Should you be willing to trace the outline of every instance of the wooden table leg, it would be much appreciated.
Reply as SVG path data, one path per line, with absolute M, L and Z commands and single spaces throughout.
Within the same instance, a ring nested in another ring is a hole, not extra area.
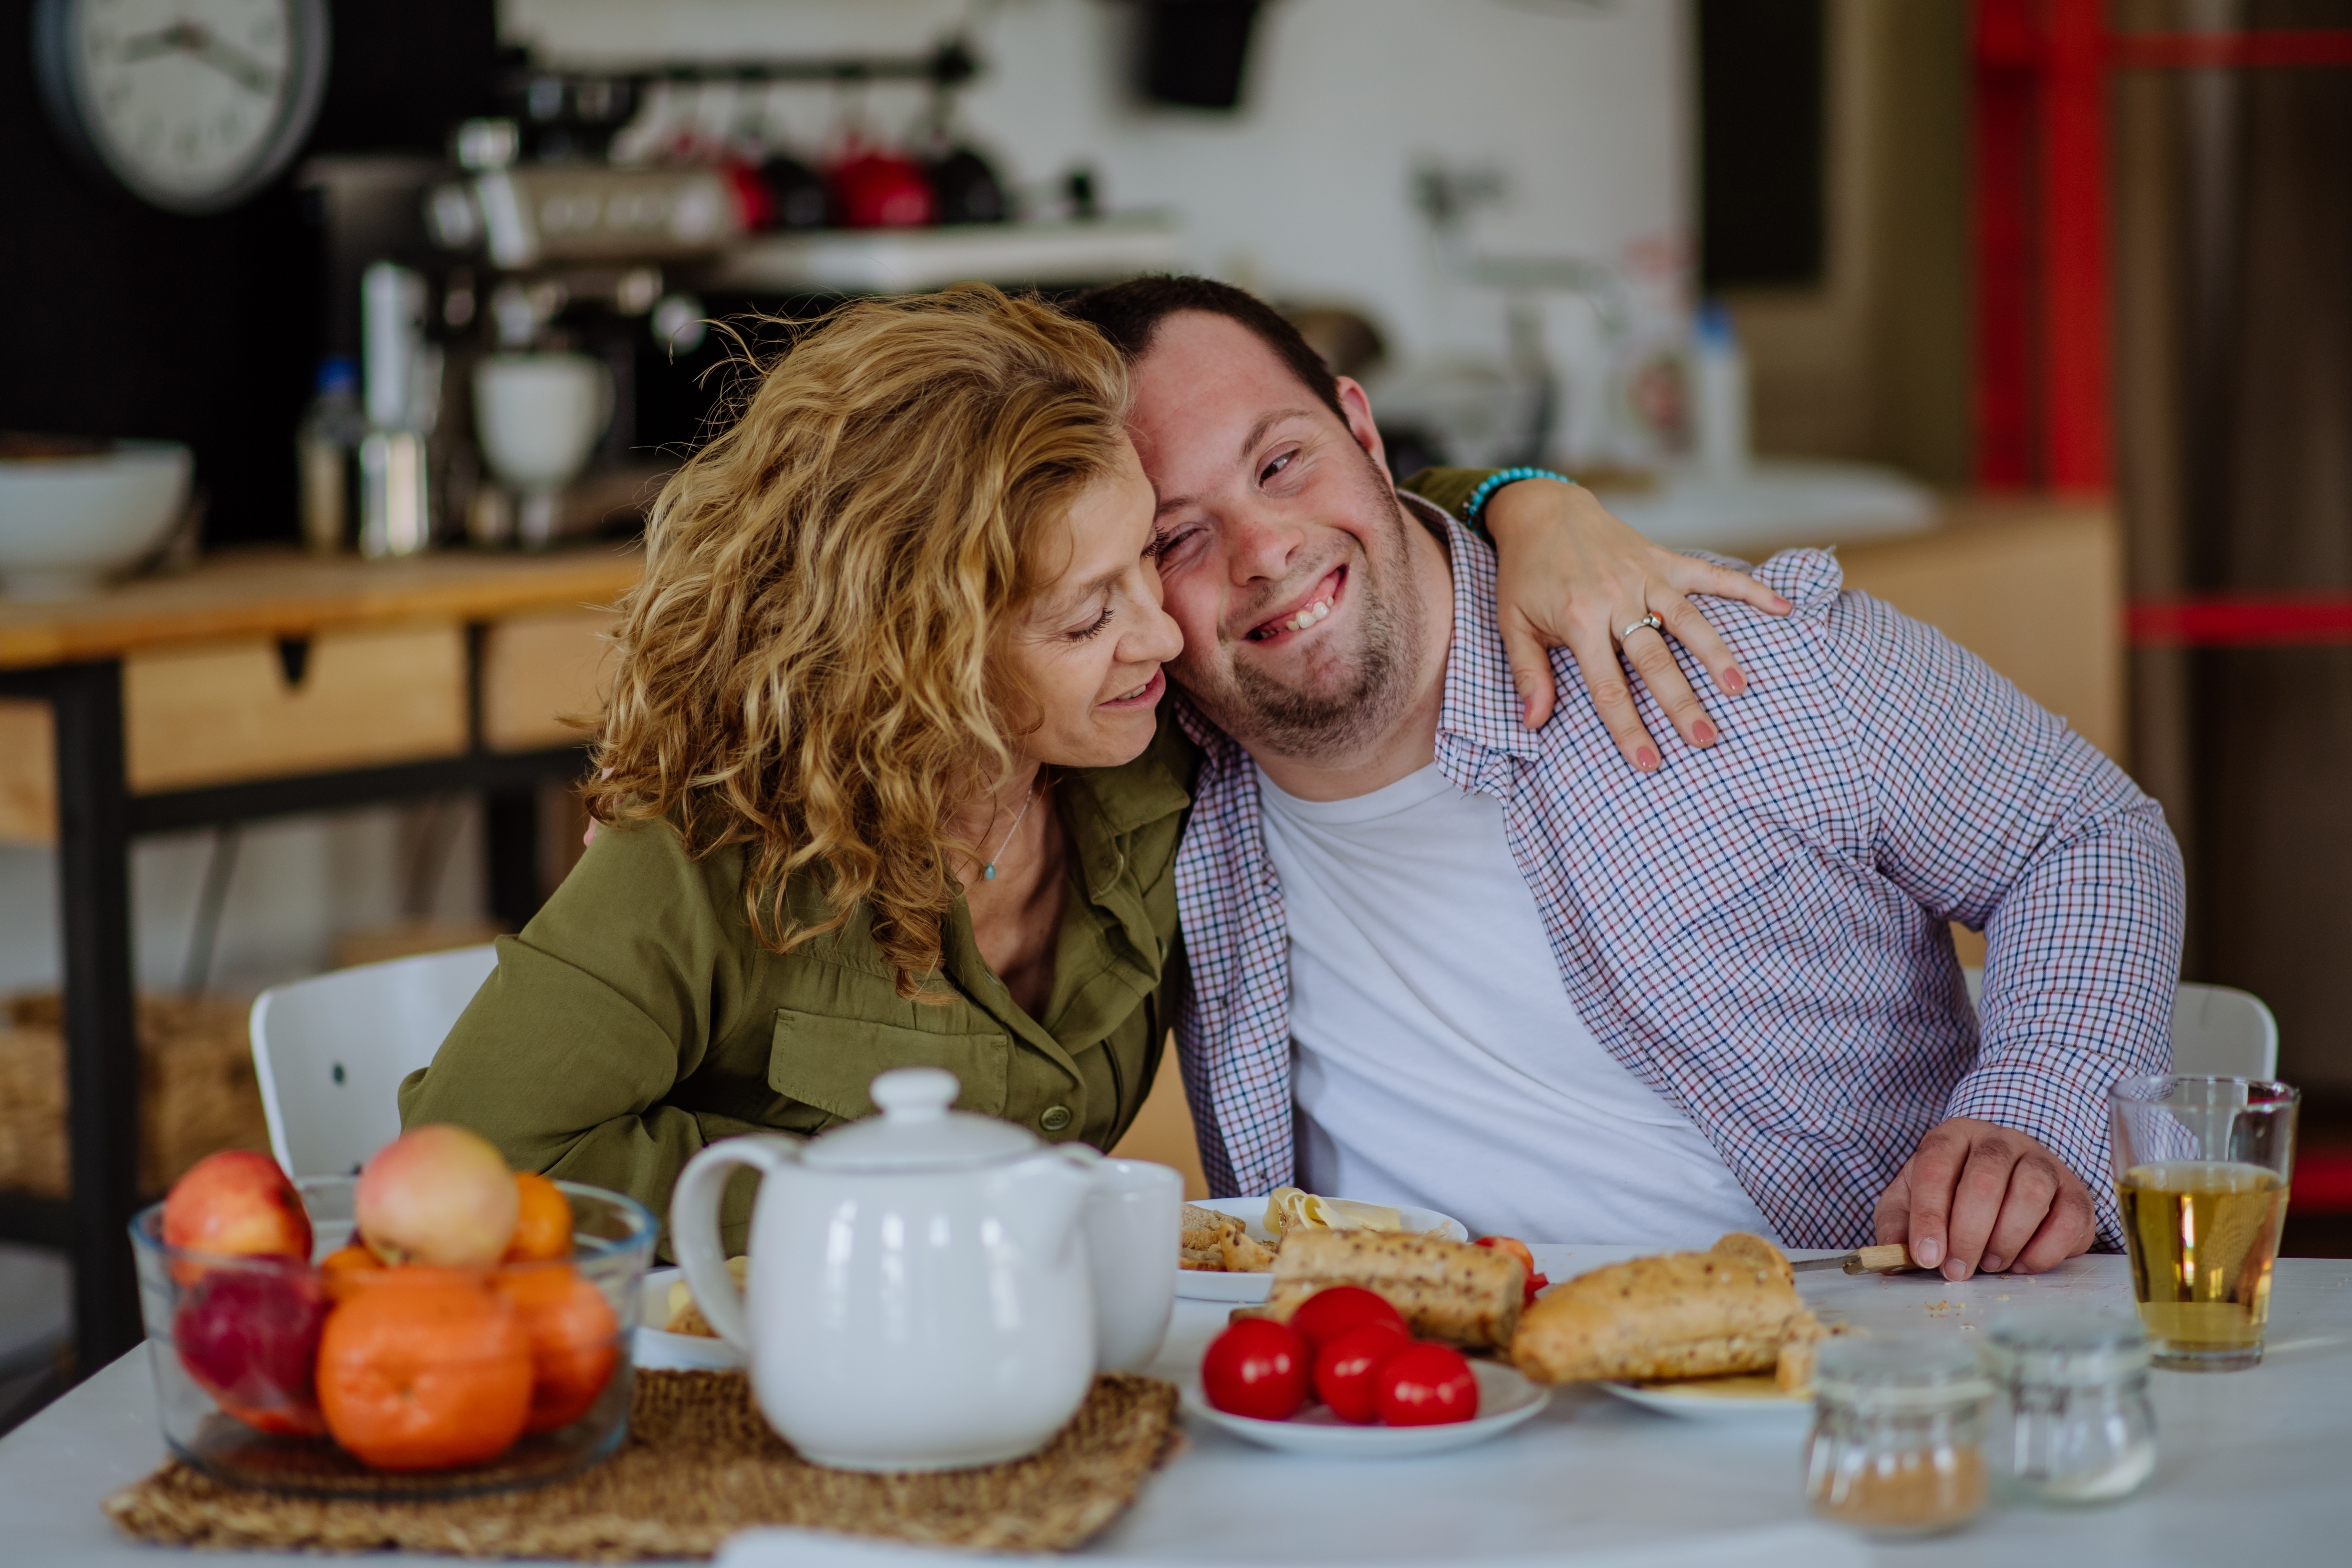
M 86 1376 L 138 1343 L 143 1332 L 127 1226 L 138 1205 L 139 1081 L 120 664 L 108 661 L 56 667 L 46 674 L 55 713 L 64 1010 L 63 1028 L 68 1070 L 74 1306 L 79 1371 Z

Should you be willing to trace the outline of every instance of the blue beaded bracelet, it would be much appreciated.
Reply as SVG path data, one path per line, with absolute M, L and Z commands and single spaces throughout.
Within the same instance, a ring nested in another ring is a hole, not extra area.
M 1571 484 L 1575 481 L 1557 472 L 1532 467 L 1516 467 L 1496 471 L 1482 481 L 1472 493 L 1464 508 L 1463 520 L 1465 525 L 1492 543 L 1492 538 L 1482 520 L 1483 510 L 1489 498 L 1501 488 L 1516 481 L 1535 479 L 1547 479 Z

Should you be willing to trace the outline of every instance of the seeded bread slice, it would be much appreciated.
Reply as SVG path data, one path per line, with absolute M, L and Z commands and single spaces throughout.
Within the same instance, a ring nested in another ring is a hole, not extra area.
M 1797 1294 L 1786 1261 L 1759 1238 L 1735 1233 L 1706 1253 L 1678 1253 L 1639 1258 L 1593 1270 L 1553 1289 L 1528 1310 L 1511 1342 L 1511 1358 L 1523 1373 L 1539 1382 L 1681 1379 L 1775 1370 L 1785 1344 L 1819 1330 Z
M 1793 1289 L 1794 1272 L 1786 1257 L 1770 1242 L 1750 1233 L 1727 1233 L 1709 1249 L 1712 1254 L 1753 1264 Z
M 1416 1336 L 1444 1341 L 1466 1349 L 1499 1349 L 1511 1343 L 1524 1295 L 1524 1267 L 1514 1255 L 1433 1237 L 1390 1233 L 1294 1229 L 1286 1235 L 1276 1263 L 1266 1314 L 1286 1321 L 1315 1290 L 1339 1284 L 1370 1289 L 1397 1307 Z

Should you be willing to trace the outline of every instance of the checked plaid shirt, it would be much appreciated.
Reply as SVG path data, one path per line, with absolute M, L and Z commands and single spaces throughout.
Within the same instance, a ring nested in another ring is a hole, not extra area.
M 2121 1246 L 2107 1165 L 2105 1089 L 2121 1075 L 2165 1070 L 2184 908 L 2179 856 L 2158 807 L 2099 752 L 1961 647 L 1864 594 L 1844 592 L 1835 558 L 1816 550 L 1778 555 L 1757 574 L 1796 605 L 1783 619 L 1725 600 L 1710 611 L 1751 684 L 1723 713 L 1721 743 L 1705 751 L 1681 743 L 1646 693 L 1640 700 L 1665 764 L 1650 775 L 1625 767 L 1590 702 L 1567 700 L 1542 731 L 1525 731 L 1494 614 L 1495 561 L 1459 523 L 1445 518 L 1454 569 L 1454 634 L 1436 746 L 1438 765 L 1455 786 L 1501 799 L 1509 848 L 1540 910 L 1564 986 L 1591 1029 L 1615 1058 L 1693 1120 L 1789 1246 L 1840 1248 L 1871 1242 L 1874 1203 L 1928 1128 L 1948 1116 L 1970 1116 L 2025 1131 L 2055 1152 L 2091 1189 L 2102 1247 Z M 1261 835 L 1258 769 L 1243 749 L 1181 702 L 1177 715 L 1203 753 L 1175 875 L 1192 986 L 1176 1019 L 1180 1057 L 1211 1186 L 1222 1194 L 1264 1192 L 1294 1177 L 1287 942 L 1283 897 Z M 1971 1011 L 1946 925 L 1951 920 L 1985 930 L 1990 944 L 1981 1010 Z M 1553 655 L 1565 689 L 1573 660 Z

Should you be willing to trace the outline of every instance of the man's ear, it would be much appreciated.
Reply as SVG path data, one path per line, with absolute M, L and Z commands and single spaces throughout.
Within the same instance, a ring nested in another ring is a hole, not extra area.
M 1388 475 L 1384 447 L 1365 393 L 1360 383 L 1349 376 L 1339 376 L 1337 382 L 1340 403 L 1351 437 L 1371 457 L 1384 477 Z

